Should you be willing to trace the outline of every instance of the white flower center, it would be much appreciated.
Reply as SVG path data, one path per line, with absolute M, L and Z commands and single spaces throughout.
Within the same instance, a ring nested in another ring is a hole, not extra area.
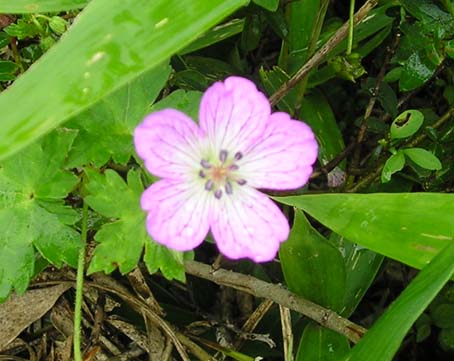
M 246 180 L 240 178 L 238 174 L 239 166 L 235 163 L 243 157 L 242 152 L 236 152 L 233 157 L 229 157 L 229 152 L 226 150 L 221 150 L 217 160 L 213 162 L 211 162 L 206 159 L 202 159 L 200 163 L 202 168 L 198 173 L 201 178 L 206 179 L 204 186 L 206 190 L 214 194 L 215 198 L 220 199 L 224 193 L 229 195 L 233 193 L 234 184 L 242 185 L 246 184 Z

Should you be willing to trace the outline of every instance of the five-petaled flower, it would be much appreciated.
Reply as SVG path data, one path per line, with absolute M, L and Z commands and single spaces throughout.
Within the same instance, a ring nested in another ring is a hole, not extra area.
M 257 262 L 269 261 L 275 257 L 281 243 L 288 238 L 290 224 L 272 200 L 256 189 L 287 190 L 303 186 L 308 180 L 317 156 L 317 144 L 310 128 L 303 122 L 291 119 L 288 114 L 281 112 L 271 113 L 269 101 L 249 80 L 238 77 L 229 77 L 223 82 L 217 82 L 207 89 L 201 100 L 198 125 L 190 118 L 178 110 L 166 109 L 152 113 L 135 129 L 134 138 L 137 153 L 143 159 L 147 170 L 161 179 L 153 184 L 142 194 L 141 205 L 148 214 L 146 223 L 148 232 L 154 240 L 173 249 L 183 251 L 190 250 L 201 244 L 210 230 L 221 253 L 232 259 L 247 257 Z

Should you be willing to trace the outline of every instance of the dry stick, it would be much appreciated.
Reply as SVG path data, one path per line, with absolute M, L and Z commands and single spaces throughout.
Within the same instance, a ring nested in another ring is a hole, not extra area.
M 296 74 L 279 88 L 269 99 L 269 100 L 272 105 L 276 105 L 286 94 L 289 91 L 298 84 L 300 80 L 304 78 L 314 67 L 321 63 L 325 56 L 330 52 L 346 38 L 348 34 L 349 25 L 349 21 L 346 21 L 337 31 L 305 64 L 304 66 L 300 68 Z M 368 0 L 357 12 L 354 17 L 354 24 L 356 24 L 362 20 L 369 12 L 372 9 L 378 4 L 378 0 Z
M 383 161 L 372 173 L 362 179 L 357 183 L 356 183 L 354 187 L 347 189 L 346 192 L 350 193 L 354 193 L 370 184 L 380 175 L 384 165 Z M 436 129 L 440 127 L 452 117 L 454 117 L 454 108 L 450 108 L 446 113 L 441 116 L 437 122 L 432 125 L 432 128 Z M 408 143 L 404 144 L 405 147 L 413 147 L 421 143 L 427 136 L 426 134 L 422 134 Z
M 325 308 L 292 293 L 280 285 L 271 284 L 253 277 L 227 270 L 222 269 L 214 270 L 208 265 L 199 262 L 191 261 L 185 261 L 185 269 L 187 273 L 197 277 L 209 280 L 219 285 L 227 286 L 253 295 L 256 297 L 269 299 L 278 304 L 300 313 L 310 318 L 325 327 L 344 335 L 354 343 L 358 342 L 361 337 L 368 330 L 340 316 L 333 311 Z

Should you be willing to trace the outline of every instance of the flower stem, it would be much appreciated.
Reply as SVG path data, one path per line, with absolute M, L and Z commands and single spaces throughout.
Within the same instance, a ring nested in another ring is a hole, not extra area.
M 350 0 L 349 19 L 349 24 L 348 43 L 346 53 L 347 55 L 351 54 L 353 44 L 353 40 L 354 20 L 354 16 L 355 0 Z
M 76 294 L 74 316 L 74 333 L 73 337 L 74 355 L 74 361 L 82 361 L 81 346 L 81 339 L 80 335 L 81 327 L 82 299 L 83 290 L 84 274 L 85 249 L 87 238 L 87 231 L 88 209 L 88 205 L 84 200 L 83 204 L 82 215 L 82 219 L 81 238 L 82 244 L 79 252 L 77 269 L 76 288 Z

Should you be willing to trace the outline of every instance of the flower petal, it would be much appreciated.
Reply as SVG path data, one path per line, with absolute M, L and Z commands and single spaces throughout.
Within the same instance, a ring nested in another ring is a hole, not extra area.
M 166 177 L 175 179 L 179 179 L 184 175 L 189 174 L 191 170 L 197 169 L 201 158 L 199 142 L 203 134 L 195 122 L 183 113 L 172 109 L 166 109 L 164 110 L 155 112 L 147 116 L 142 123 L 137 126 L 134 133 L 134 142 L 137 153 L 145 162 L 146 168 L 153 174 L 159 177 Z
M 148 232 L 155 241 L 175 250 L 184 251 L 190 250 L 202 243 L 209 230 L 211 207 L 211 203 L 213 199 L 213 195 L 206 191 L 198 184 L 183 183 L 172 180 L 165 179 L 152 184 L 149 188 L 145 190 L 141 198 L 141 205 L 144 210 L 148 212 L 146 224 Z
M 275 257 L 281 243 L 287 239 L 289 232 L 289 225 L 285 217 L 276 205 L 268 197 L 252 188 L 243 185 L 233 193 L 213 202 L 214 213 L 211 225 L 211 231 L 221 253 L 232 259 L 247 257 L 257 262 L 270 261 Z
M 308 180 L 313 170 L 312 166 L 317 158 L 318 147 L 312 130 L 304 123 L 300 121 L 292 120 L 288 114 L 280 112 L 272 114 L 263 135 L 263 139 L 260 141 L 237 163 L 240 169 L 239 174 L 247 181 L 249 185 L 255 188 L 261 188 L 282 190 L 287 189 L 294 189 L 303 186 Z
M 212 85 L 204 94 L 201 101 L 199 115 L 200 126 L 207 134 L 215 154 L 219 154 L 220 150 L 229 150 L 233 152 L 245 152 L 250 145 L 254 143 L 263 131 L 270 113 L 270 105 L 264 94 L 258 91 L 254 83 L 246 79 L 238 77 L 229 77 L 223 82 L 218 82 Z

